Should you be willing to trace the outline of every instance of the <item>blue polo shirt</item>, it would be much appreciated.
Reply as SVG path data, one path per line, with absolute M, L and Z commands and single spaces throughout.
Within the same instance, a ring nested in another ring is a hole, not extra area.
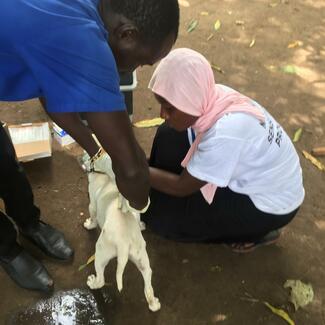
M 24 100 L 37 97 L 45 97 L 48 112 L 84 112 L 95 111 L 99 112 L 125 110 L 124 98 L 119 89 L 119 77 L 115 61 L 111 50 L 107 42 L 108 34 L 99 15 L 97 7 L 99 0 L 0 0 L 0 100 L 7 101 Z

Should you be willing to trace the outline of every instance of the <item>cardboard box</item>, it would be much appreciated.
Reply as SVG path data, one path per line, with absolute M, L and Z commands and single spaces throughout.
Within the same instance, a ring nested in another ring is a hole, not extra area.
M 61 146 L 65 146 L 75 142 L 75 141 L 68 133 L 53 122 L 53 129 L 54 133 L 53 134 L 55 139 L 59 142 Z
M 49 157 L 52 155 L 51 144 L 51 137 L 49 128 L 49 124 L 46 122 L 41 123 L 27 123 L 16 125 L 8 125 L 8 131 L 13 143 L 16 153 L 18 160 L 22 162 L 30 161 L 36 159 L 40 158 Z

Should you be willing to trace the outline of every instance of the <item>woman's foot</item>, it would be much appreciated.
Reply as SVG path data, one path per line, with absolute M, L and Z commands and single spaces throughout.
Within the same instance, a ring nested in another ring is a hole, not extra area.
M 273 230 L 267 234 L 263 237 L 253 242 L 241 242 L 233 243 L 228 245 L 232 250 L 233 252 L 240 253 L 248 253 L 253 251 L 257 248 L 264 245 L 268 245 L 276 243 L 279 238 L 281 234 L 279 230 Z

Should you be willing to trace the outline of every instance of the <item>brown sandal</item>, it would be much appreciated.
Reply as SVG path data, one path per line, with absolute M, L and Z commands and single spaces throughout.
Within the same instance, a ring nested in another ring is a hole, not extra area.
M 232 250 L 233 252 L 240 253 L 248 253 L 253 251 L 257 248 L 264 245 L 270 245 L 276 243 L 279 238 L 281 234 L 279 230 L 273 230 L 267 234 L 263 237 L 253 242 L 241 242 L 233 243 L 228 245 Z

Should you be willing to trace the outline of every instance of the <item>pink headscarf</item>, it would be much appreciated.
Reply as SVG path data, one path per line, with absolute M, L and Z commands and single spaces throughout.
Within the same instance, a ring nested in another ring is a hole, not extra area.
M 252 100 L 234 90 L 227 91 L 221 86 L 215 84 L 213 72 L 209 63 L 202 55 L 193 50 L 185 48 L 180 48 L 172 51 L 162 60 L 156 69 L 149 83 L 149 87 L 153 92 L 162 97 L 179 110 L 188 114 L 199 117 L 192 127 L 197 135 L 187 154 L 182 162 L 182 166 L 186 167 L 193 154 L 196 150 L 201 139 L 205 132 L 211 128 L 223 115 L 233 112 L 244 112 L 252 115 L 264 123 L 264 115 L 252 102 Z M 207 184 L 200 189 L 208 204 L 212 203 L 217 186 L 213 184 Z

